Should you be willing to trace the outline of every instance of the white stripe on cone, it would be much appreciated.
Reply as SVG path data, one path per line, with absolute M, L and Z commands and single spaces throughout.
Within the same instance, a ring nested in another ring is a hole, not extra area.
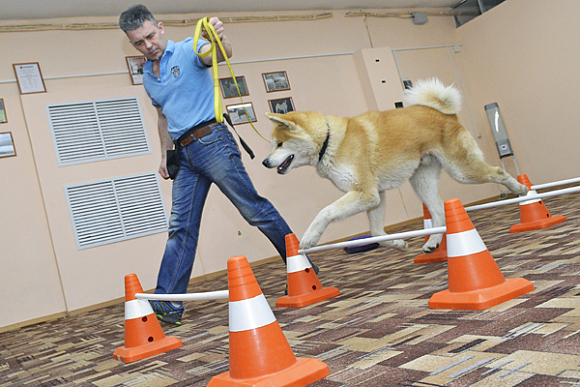
M 433 226 L 432 219 L 425 219 L 423 220 L 424 228 L 424 229 L 428 229 L 433 228 Z
M 134 299 L 136 300 L 127 301 L 125 304 L 125 320 L 133 319 L 136 318 L 140 318 L 154 313 L 149 302 L 144 300 Z
M 287 273 L 292 273 L 299 272 L 312 267 L 309 261 L 305 255 L 301 254 L 293 256 L 287 258 Z
M 525 197 L 529 197 L 530 199 L 531 200 L 524 201 L 519 203 L 520 206 L 534 203 L 539 202 L 542 200 L 538 198 L 537 199 L 533 199 L 538 196 L 537 191 L 533 190 L 529 190 Z
M 478 253 L 487 249 L 475 228 L 470 230 L 457 233 L 447 234 L 447 257 L 459 257 Z
M 264 295 L 261 294 L 253 298 L 237 301 L 229 301 L 229 332 L 238 332 L 245 331 L 262 327 L 277 321 Z

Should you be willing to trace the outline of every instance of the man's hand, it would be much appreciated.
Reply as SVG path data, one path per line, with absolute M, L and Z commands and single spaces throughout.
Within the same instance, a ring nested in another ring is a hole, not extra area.
M 167 170 L 166 159 L 166 157 L 162 157 L 161 163 L 159 168 L 158 172 L 163 179 L 168 180 L 169 178 L 169 174 Z
M 223 24 L 219 18 L 217 17 L 213 17 L 209 19 L 209 22 L 215 30 L 217 34 L 219 39 L 222 40 L 223 38 L 224 32 L 224 28 Z M 204 28 L 202 31 L 202 35 L 205 39 L 209 40 L 210 39 L 209 34 Z
M 227 55 L 227 58 L 231 58 L 233 52 L 231 42 L 225 34 L 223 22 L 219 18 L 215 17 L 210 17 L 209 22 L 213 27 L 215 29 L 222 46 L 225 52 L 225 57 L 221 50 L 217 50 L 216 55 L 217 62 L 219 63 L 225 60 Z M 210 66 L 212 65 L 212 55 L 206 55 L 201 58 L 201 60 L 205 65 Z M 212 44 L 206 44 L 201 47 L 199 54 L 204 54 L 212 48 Z M 202 35 L 205 39 L 209 41 L 211 40 L 204 28 L 202 31 Z

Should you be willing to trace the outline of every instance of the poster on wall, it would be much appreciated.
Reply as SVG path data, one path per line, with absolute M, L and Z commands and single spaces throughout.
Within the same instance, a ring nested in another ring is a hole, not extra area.
M 276 113 L 284 114 L 290 112 L 295 111 L 293 101 L 291 97 L 287 97 L 289 98 L 284 98 L 271 100 L 267 101 L 269 102 L 271 112 Z
M 224 98 L 231 98 L 241 96 L 248 96 L 249 94 L 247 84 L 244 76 L 237 76 L 234 83 L 234 78 L 219 78 L 220 85 Z M 239 87 L 239 92 L 237 91 Z
M 3 123 L 7 123 L 7 117 L 5 108 L 4 101 L 1 97 L 0 99 L 0 124 Z
M 33 63 L 27 63 L 13 64 L 14 69 L 17 81 L 21 94 L 41 93 L 46 92 L 46 89 L 38 61 Z
M 280 72 L 262 73 L 267 92 L 273 92 L 286 90 L 290 90 L 289 80 L 287 76 L 286 71 L 278 71 Z
M 257 121 L 254 111 L 252 102 L 248 103 L 227 106 L 227 110 L 230 117 L 233 125 L 244 124 L 244 123 L 255 122 Z
M 5 133 L 0 133 L 0 158 L 14 156 L 16 156 L 16 153 L 11 132 L 3 132 Z
M 144 56 L 129 56 L 131 57 L 126 57 L 126 59 L 133 85 L 143 84 L 143 69 L 147 60 Z

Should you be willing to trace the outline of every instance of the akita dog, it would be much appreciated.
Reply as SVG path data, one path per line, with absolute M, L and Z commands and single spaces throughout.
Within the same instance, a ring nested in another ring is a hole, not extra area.
M 442 168 L 456 181 L 467 184 L 496 183 L 504 185 L 514 194 L 525 195 L 529 190 L 501 168 L 491 166 L 484 162 L 482 153 L 470 133 L 460 124 L 457 115 L 461 107 L 461 95 L 457 89 L 444 86 L 437 78 L 417 82 L 416 86 L 406 92 L 404 99 L 408 107 L 386 111 L 372 111 L 350 118 L 327 116 L 317 112 L 290 112 L 286 114 L 265 113 L 275 125 L 271 141 L 273 149 L 263 162 L 264 167 L 277 168 L 278 174 L 285 174 L 294 168 L 306 165 L 313 165 L 320 176 L 331 180 L 345 195 L 320 211 L 301 238 L 301 247 L 305 249 L 316 245 L 329 223 L 367 210 L 372 237 L 386 235 L 384 229 L 385 191 L 396 188 L 409 180 L 415 192 L 428 209 L 432 217 L 433 227 L 445 226 L 444 205 L 438 193 L 439 174 Z M 432 252 L 441 244 L 442 234 L 431 236 L 422 248 L 426 252 Z M 406 251 L 407 243 L 402 240 L 393 240 L 381 244 Z

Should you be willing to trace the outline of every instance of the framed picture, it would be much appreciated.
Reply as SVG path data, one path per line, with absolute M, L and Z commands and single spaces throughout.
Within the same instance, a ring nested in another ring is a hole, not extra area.
M 21 94 L 41 93 L 46 92 L 46 89 L 38 61 L 33 63 L 27 63 L 13 64 L 13 66 L 16 76 L 17 81 Z
M 241 95 L 239 93 L 233 78 L 220 78 L 219 81 L 222 92 L 224 99 L 236 97 L 241 96 L 248 96 L 249 94 L 246 82 L 244 76 L 239 76 L 235 78 L 240 91 Z
M 11 132 L 3 132 L 5 133 L 0 133 L 0 158 L 7 157 L 16 156 L 16 153 Z
M 145 64 L 147 60 L 144 56 L 129 56 L 131 57 L 126 57 L 126 59 L 133 85 L 143 84 L 143 69 Z
M 273 92 L 286 90 L 290 90 L 290 87 L 287 75 L 285 71 L 280 71 L 282 72 L 278 72 L 264 73 L 262 74 L 267 92 Z
M 280 113 L 284 114 L 290 112 L 295 111 L 293 101 L 291 97 L 287 97 L 289 98 L 282 98 L 280 99 L 268 100 L 271 112 L 276 113 Z
M 7 119 L 4 102 L 2 98 L 0 98 L 0 124 L 3 123 L 7 123 Z
M 242 103 L 244 104 L 231 105 L 227 106 L 227 110 L 230 117 L 233 125 L 242 124 L 250 122 L 257 122 L 252 103 Z

